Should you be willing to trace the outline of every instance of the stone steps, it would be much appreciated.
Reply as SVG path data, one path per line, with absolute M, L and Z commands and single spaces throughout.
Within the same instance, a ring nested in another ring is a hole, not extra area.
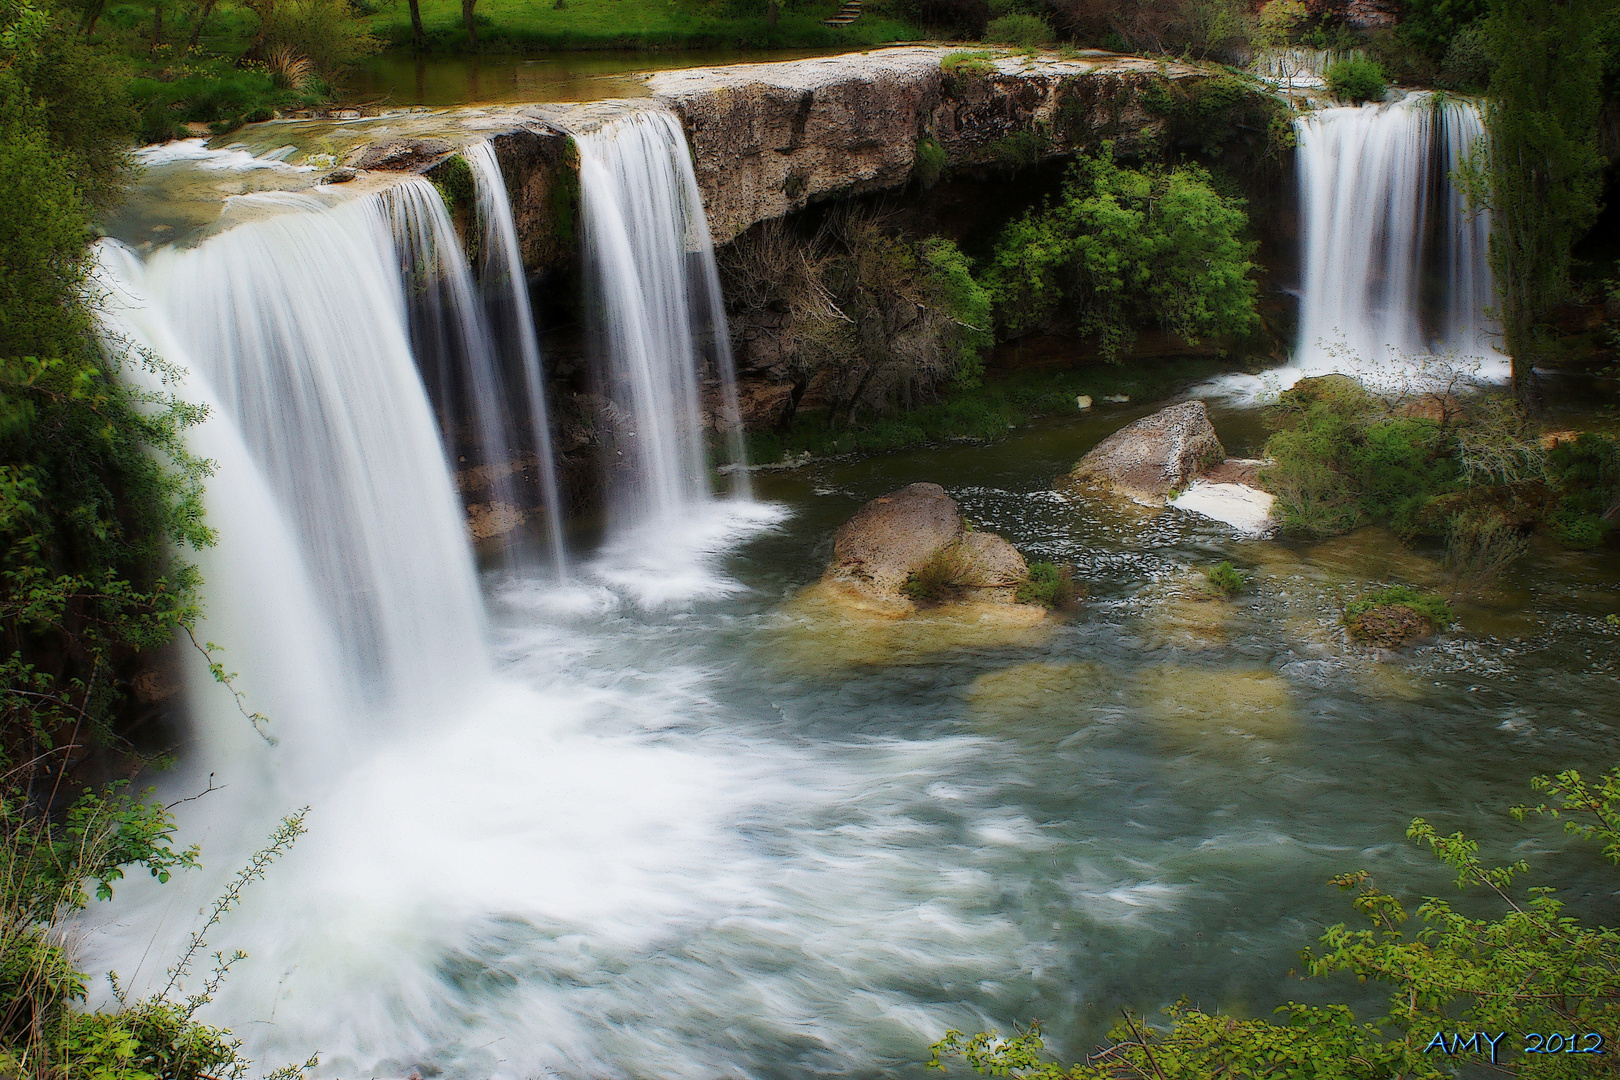
M 861 0 L 847 0 L 837 15 L 823 21 L 825 26 L 846 26 L 857 20 L 861 14 Z

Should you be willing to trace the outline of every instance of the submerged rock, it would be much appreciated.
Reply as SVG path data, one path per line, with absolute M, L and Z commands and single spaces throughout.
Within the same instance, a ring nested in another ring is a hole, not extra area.
M 996 534 L 970 530 L 954 500 L 938 484 L 916 483 L 872 500 L 860 508 L 836 533 L 833 558 L 823 577 L 823 585 L 867 606 L 893 614 L 907 614 L 920 603 L 969 603 L 1014 604 L 1018 587 L 1028 579 L 1028 564 L 1012 545 Z
M 1428 617 L 1403 604 L 1390 603 L 1377 606 L 1354 616 L 1346 622 L 1349 636 L 1360 643 L 1382 649 L 1395 649 L 1435 634 L 1437 628 Z
M 1117 492 L 1144 504 L 1162 506 L 1170 492 L 1184 488 L 1203 470 L 1225 458 L 1225 451 L 1210 423 L 1204 401 L 1191 401 L 1175 404 L 1136 421 L 1104 439 L 1080 461 L 1070 475 L 1070 480 L 1098 482 Z

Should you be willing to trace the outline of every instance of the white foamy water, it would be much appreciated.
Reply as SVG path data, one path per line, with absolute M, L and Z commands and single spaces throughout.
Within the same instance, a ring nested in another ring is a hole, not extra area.
M 137 150 L 134 156 L 140 165 L 155 167 L 182 163 L 208 170 L 227 172 L 237 172 L 275 169 L 295 173 L 315 172 L 313 166 L 288 164 L 283 158 L 295 149 L 287 146 L 257 157 L 243 146 L 237 145 L 216 149 L 208 147 L 206 138 L 192 138 L 151 145 Z

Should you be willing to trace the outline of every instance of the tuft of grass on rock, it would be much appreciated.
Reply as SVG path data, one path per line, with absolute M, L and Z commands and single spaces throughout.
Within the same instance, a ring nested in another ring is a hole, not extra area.
M 1416 639 L 1447 630 L 1455 621 L 1451 608 L 1442 597 L 1403 586 L 1393 586 L 1375 592 L 1346 606 L 1343 622 L 1351 638 L 1362 643 L 1387 648 L 1394 648 Z
M 1223 561 L 1217 565 L 1204 570 L 1207 585 L 1214 593 L 1229 599 L 1241 592 L 1246 586 L 1247 580 L 1233 565 L 1230 561 Z
M 1070 567 L 1046 562 L 1036 562 L 1029 565 L 1029 578 L 1016 590 L 1015 599 L 1021 603 L 1038 604 L 1049 609 L 1061 609 L 1072 605 L 1078 597 L 1078 589 Z
M 967 567 L 958 544 L 953 543 L 942 548 L 917 570 L 912 572 L 901 587 L 901 593 L 919 604 L 929 605 L 942 603 L 955 597 L 963 582 Z

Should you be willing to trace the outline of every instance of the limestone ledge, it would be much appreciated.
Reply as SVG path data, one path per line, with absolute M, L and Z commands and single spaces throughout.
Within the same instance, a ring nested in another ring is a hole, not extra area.
M 819 200 L 898 188 L 910 181 L 920 140 L 937 139 L 953 168 L 985 165 L 1005 159 L 1010 135 L 1024 137 L 1016 151 L 1041 157 L 1063 156 L 1113 138 L 1125 150 L 1159 133 L 1162 124 L 1139 103 L 1140 90 L 1158 79 L 1200 79 L 1208 73 L 1196 67 L 1100 52 L 1023 54 L 991 49 L 990 69 L 947 74 L 940 63 L 961 46 L 901 46 L 818 58 L 658 72 L 646 77 L 651 99 L 463 108 L 376 124 L 372 139 L 347 154 L 346 165 L 434 174 L 451 153 L 478 140 L 491 139 L 507 176 L 526 264 L 533 274 L 565 266 L 572 260 L 578 217 L 571 185 L 577 165 L 566 144 L 570 133 L 588 132 L 637 110 L 662 105 L 677 113 L 688 135 L 713 241 L 722 245 L 760 221 L 781 217 Z M 413 139 L 434 152 L 416 153 Z

